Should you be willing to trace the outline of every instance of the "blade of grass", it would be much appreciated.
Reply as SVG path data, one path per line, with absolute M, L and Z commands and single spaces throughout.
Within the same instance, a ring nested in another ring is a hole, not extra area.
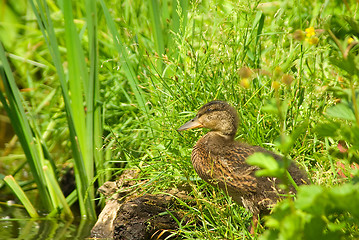
M 35 123 L 33 119 L 31 119 L 31 114 L 27 114 L 31 121 L 33 126 L 30 126 L 30 123 L 28 123 L 31 131 L 32 142 L 27 145 L 32 145 L 32 151 L 37 154 L 34 160 L 38 168 L 42 167 L 43 168 L 45 164 L 55 166 L 55 163 L 53 162 L 46 146 L 43 142 L 40 136 L 38 128 Z M 60 189 L 59 185 L 56 180 L 55 183 L 49 184 L 48 177 L 43 175 L 45 177 L 41 179 L 41 183 L 45 186 L 46 193 L 39 191 L 40 197 L 44 198 L 48 193 L 49 197 L 49 201 L 51 201 L 51 210 L 57 206 L 57 203 L 61 197 L 64 198 L 64 197 L 61 191 L 55 194 L 53 193 L 52 188 L 55 187 Z M 51 167 L 52 171 L 47 171 L 47 175 L 51 175 L 53 179 L 56 179 L 55 171 Z M 39 169 L 36 169 L 40 171 L 36 172 L 32 171 L 33 176 L 39 176 L 38 172 L 43 173 L 43 171 Z M 7 105 L 3 98 L 1 93 L 1 101 L 5 103 L 4 106 L 8 107 L 6 109 L 10 110 Z M 28 156 L 28 163 L 32 166 L 32 160 Z M 24 122 L 29 122 L 25 117 Z M 21 128 L 17 131 L 22 131 L 25 130 Z M 18 107 L 23 106 L 19 102 Z M 4 75 L 3 80 L 7 79 Z M 14 92 L 15 91 L 19 89 L 14 88 Z M 15 123 L 18 119 L 14 119 Z M 20 138 L 20 142 L 24 142 Z M 16 196 L 19 194 L 15 192 Z M 9 96 L 10 94 L 6 94 Z M 30 110 L 27 111 L 30 112 Z M 15 190 L 18 191 L 18 189 Z
M 331 155 L 329 153 L 328 156 L 327 156 L 329 160 L 332 172 L 333 172 L 334 178 L 336 178 L 337 172 L 336 168 L 335 167 L 334 161 Z M 325 143 L 325 147 L 328 152 L 329 152 L 329 144 L 328 137 L 325 137 L 324 141 Z
M 148 115 L 148 108 L 145 102 L 144 94 L 138 86 L 139 85 L 134 69 L 126 51 L 126 48 L 123 43 L 117 31 L 117 28 L 114 21 L 111 16 L 110 13 L 103 0 L 100 0 L 104 15 L 109 29 L 113 37 L 113 41 L 118 52 L 122 60 L 122 67 L 125 74 L 132 90 L 133 91 L 138 105 L 140 110 Z
M 4 67 L 0 69 L 0 74 L 6 94 L 6 99 L 2 92 L 0 92 L 0 99 L 12 123 L 28 161 L 32 173 L 40 194 L 44 208 L 48 211 L 52 210 L 52 206 L 50 197 L 46 187 L 46 181 L 42 170 L 42 162 L 37 147 L 40 143 L 34 140 L 33 132 L 27 119 L 22 103 L 22 98 L 21 96 L 8 62 L 5 56 L 5 52 L 1 43 L 0 44 L 0 59 Z
M 156 46 L 156 50 L 159 57 L 160 59 L 164 53 L 164 40 L 161 22 L 160 18 L 161 14 L 158 2 L 157 0 L 151 0 L 149 6 L 150 4 L 150 8 L 152 28 L 154 29 L 154 42 Z M 161 73 L 162 75 L 162 68 L 163 62 L 158 59 L 157 64 L 157 71 Z M 168 6 L 166 5 L 163 7 L 165 8 Z
M 80 153 L 80 148 L 77 139 L 76 129 L 75 129 L 72 110 L 70 104 L 70 100 L 65 75 L 61 61 L 61 58 L 59 48 L 54 30 L 55 29 L 52 22 L 51 18 L 46 16 L 50 16 L 50 12 L 46 1 L 41 2 L 40 0 L 36 1 L 37 5 L 35 6 L 35 2 L 31 0 L 29 2 L 32 8 L 39 26 L 49 50 L 60 81 L 62 93 L 65 104 L 66 114 L 69 128 L 71 144 L 72 152 L 75 159 L 79 159 L 83 156 Z M 78 196 L 81 213 L 82 217 L 87 215 L 86 210 L 83 199 L 81 189 L 87 189 L 83 185 L 83 183 L 76 178 L 77 184 L 75 185 L 79 188 L 79 192 Z M 84 173 L 84 170 L 79 172 Z M 36 6 L 39 8 L 37 10 Z
M 70 136 L 72 152 L 75 163 L 75 176 L 80 209 L 82 216 L 91 218 L 95 218 L 94 204 L 92 200 L 93 191 L 90 189 L 90 197 L 85 199 L 86 192 L 89 188 L 88 179 L 92 179 L 91 168 L 87 173 L 86 166 L 93 165 L 93 160 L 86 158 L 82 155 L 85 151 L 85 157 L 87 153 L 84 149 L 87 145 L 84 128 L 85 124 L 84 109 L 82 96 L 80 79 L 83 84 L 89 82 L 84 76 L 77 77 L 82 74 L 87 76 L 86 66 L 84 64 L 85 59 L 81 48 L 73 21 L 71 3 L 68 1 L 63 2 L 63 8 L 65 20 L 65 34 L 69 57 L 68 60 L 80 69 L 74 69 L 72 65 L 69 70 L 71 96 L 70 96 L 63 67 L 61 61 L 61 57 L 57 40 L 53 25 L 49 8 L 46 1 L 37 0 L 35 5 L 34 0 L 30 0 L 30 3 L 51 55 L 60 81 L 62 93 L 64 101 Z M 84 161 L 90 160 L 85 166 Z M 77 63 L 77 61 L 82 61 L 82 63 Z M 75 109 L 77 116 L 74 115 Z M 74 43 L 70 42 L 74 39 Z
M 89 81 L 88 88 L 84 91 L 88 91 L 87 108 L 87 119 L 88 143 L 91 147 L 90 152 L 91 150 L 92 156 L 89 156 L 94 159 L 96 167 L 96 172 L 101 172 L 104 167 L 103 156 L 101 149 L 103 145 L 102 136 L 103 132 L 101 119 L 102 111 L 100 106 L 98 103 L 100 98 L 98 72 L 98 41 L 97 34 L 98 30 L 97 19 L 97 8 L 96 1 L 87 0 L 86 4 L 86 12 L 88 31 L 89 44 L 90 56 L 89 55 L 90 69 Z M 98 175 L 98 185 L 101 186 L 105 183 L 105 179 L 103 175 Z M 87 180 L 91 182 L 92 178 Z
M 63 209 L 62 214 L 63 214 L 65 219 L 69 220 L 74 218 L 73 214 L 68 203 L 65 198 L 59 185 L 56 179 L 52 173 L 53 172 L 52 165 L 48 163 L 46 163 L 43 169 L 46 177 L 48 180 L 48 184 L 49 182 L 48 189 L 49 187 L 51 193 L 57 195 L 57 198 L 53 197 L 53 199 L 57 199 L 58 201 L 56 208 L 58 210 L 62 208 Z
M 4 178 L 5 183 L 9 186 L 16 195 L 21 202 L 24 206 L 27 211 L 32 218 L 38 218 L 39 216 L 36 210 L 29 200 L 24 192 L 13 177 L 14 176 L 9 175 Z
M 94 189 L 88 184 L 94 175 L 93 163 L 93 141 L 89 144 L 88 139 L 92 140 L 93 134 L 88 135 L 89 132 L 93 132 L 93 126 L 87 126 L 86 122 L 86 118 L 84 110 L 84 104 L 83 93 L 85 93 L 85 99 L 88 104 L 89 98 L 89 91 L 85 90 L 85 89 L 89 84 L 88 74 L 84 55 L 74 21 L 72 10 L 72 2 L 68 0 L 63 1 L 63 10 L 65 22 L 65 35 L 67 51 L 67 57 L 69 64 L 69 86 L 71 102 L 71 108 L 74 115 L 72 116 L 77 135 L 77 141 L 80 147 L 80 158 L 74 158 L 76 171 L 75 173 L 77 181 L 80 183 L 81 189 L 78 193 L 80 194 L 79 197 L 85 203 L 80 205 L 81 212 L 86 214 L 90 219 L 96 218 L 93 199 L 94 197 Z M 88 114 L 92 115 L 93 111 Z M 84 196 L 88 194 L 88 198 Z M 86 130 L 87 127 L 88 133 Z

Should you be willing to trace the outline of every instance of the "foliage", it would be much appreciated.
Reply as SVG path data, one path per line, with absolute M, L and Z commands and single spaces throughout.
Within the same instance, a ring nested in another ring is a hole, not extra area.
M 241 121 L 237 139 L 283 153 L 285 160 L 284 165 L 274 165 L 263 158 L 259 164 L 265 169 L 260 173 L 286 178 L 285 169 L 291 159 L 298 162 L 308 173 L 315 186 L 299 187 L 296 201 L 284 200 L 265 221 L 267 230 L 257 229 L 259 234 L 264 231 L 263 238 L 278 238 L 322 236 L 355 237 L 358 233 L 353 206 L 347 202 L 357 198 L 356 172 L 351 170 L 351 163 L 358 160 L 357 69 L 357 24 L 352 17 L 356 10 L 356 4 L 347 6 L 341 1 L 316 2 L 312 1 L 233 2 L 227 1 L 103 1 L 78 2 L 61 1 L 30 1 L 32 12 L 25 13 L 8 3 L 6 9 L 22 14 L 10 35 L 14 45 L 5 41 L 4 31 L 0 31 L 0 36 L 7 53 L 0 54 L 7 78 L 2 75 L 2 81 L 12 78 L 20 90 L 13 89 L 2 98 L 3 109 L 12 101 L 11 96 L 20 95 L 15 108 L 25 106 L 20 119 L 29 121 L 31 128 L 15 128 L 21 142 L 21 130 L 34 135 L 27 139 L 36 139 L 36 151 L 44 156 L 44 162 L 53 161 L 54 179 L 60 180 L 62 167 L 75 167 L 78 190 L 79 199 L 93 208 L 95 195 L 94 181 L 98 180 L 98 186 L 110 178 L 114 178 L 126 168 L 137 168 L 141 170 L 141 178 L 149 180 L 144 185 L 138 186 L 138 191 L 155 193 L 174 188 L 185 189 L 196 203 L 179 200 L 185 208 L 183 219 L 177 219 L 181 228 L 174 234 L 187 239 L 237 239 L 252 238 L 246 228 L 250 225 L 250 215 L 221 192 L 200 180 L 190 164 L 190 153 L 193 145 L 203 130 L 178 134 L 175 130 L 194 115 L 199 106 L 213 99 L 226 100 L 238 109 Z M 27 179 L 15 169 L 3 175 L 14 175 L 21 187 Z M 33 170 L 31 177 L 36 180 L 25 191 L 37 185 L 40 196 L 43 179 L 37 180 Z M 338 172 L 337 161 L 344 164 L 344 179 Z M 4 164 L 10 165 L 10 156 L 3 156 Z M 10 67 L 4 67 L 6 54 Z M 16 114 L 11 107 L 7 115 Z M 27 155 L 28 165 L 32 168 L 30 159 Z M 24 162 L 24 158 L 19 160 L 19 167 Z M 27 144 L 22 144 L 25 154 Z
M 344 154 L 335 157 L 342 159 L 349 165 L 353 163 L 356 168 L 349 177 L 350 182 L 338 186 L 330 187 L 314 185 L 300 187 L 294 203 L 291 199 L 287 199 L 276 206 L 272 215 L 266 218 L 266 225 L 269 229 L 259 239 L 355 239 L 359 236 L 357 227 L 359 223 L 358 218 L 359 213 L 356 204 L 359 200 L 359 186 L 358 182 L 359 172 L 356 163 L 359 163 L 358 154 L 359 147 L 358 142 L 359 131 L 358 98 L 357 83 L 359 75 L 358 66 L 359 57 L 355 52 L 355 47 L 359 42 L 354 42 L 348 43 L 347 37 L 340 41 L 332 32 L 329 24 L 327 31 L 332 38 L 336 45 L 337 55 L 330 58 L 330 62 L 341 70 L 344 74 L 343 84 L 341 88 L 335 88 L 331 90 L 338 96 L 340 96 L 340 101 L 336 105 L 328 107 L 325 115 L 329 118 L 324 121 L 317 124 L 315 130 L 318 135 L 325 138 L 330 138 L 338 141 L 338 150 Z M 267 166 L 272 160 L 270 159 L 262 159 L 262 163 L 251 162 L 265 169 L 260 171 L 267 171 L 265 176 L 279 176 L 280 168 L 274 169 Z M 346 18 L 347 22 L 352 22 L 351 26 L 355 29 L 359 27 L 359 25 L 353 20 Z M 335 171 L 334 165 L 332 162 L 332 170 Z M 344 20 L 341 24 L 345 24 Z
M 101 155 L 96 152 L 102 145 L 102 141 L 97 139 L 102 134 L 100 112 L 97 102 L 99 95 L 98 80 L 97 41 L 96 28 L 97 23 L 96 16 L 96 3 L 87 4 L 89 43 L 89 55 L 90 64 L 88 73 L 84 54 L 75 27 L 72 12 L 72 6 L 70 1 L 64 1 L 61 6 L 65 22 L 65 34 L 67 53 L 67 60 L 70 66 L 66 75 L 61 60 L 60 50 L 50 15 L 49 7 L 45 1 L 29 1 L 51 55 L 60 83 L 67 119 L 74 163 L 77 190 L 70 195 L 77 195 L 82 217 L 95 218 L 94 189 L 90 184 L 94 176 L 94 162 L 100 171 L 103 165 Z M 69 205 L 69 201 L 73 201 L 71 196 L 67 202 L 60 189 L 55 164 L 51 157 L 35 120 L 31 127 L 24 112 L 18 90 L 4 52 L 1 47 L 0 57 L 6 71 L 2 75 L 6 95 L 1 94 L 1 101 L 13 123 L 18 123 L 14 127 L 24 150 L 40 193 L 41 199 L 47 213 L 52 212 L 51 216 L 61 209 L 64 209 L 65 217 L 73 217 Z M 32 132 L 37 133 L 34 137 Z M 84 112 L 87 107 L 87 114 Z
M 259 239 L 355 239 L 359 236 L 356 227 L 358 224 L 358 211 L 355 203 L 358 198 L 358 184 L 352 184 L 348 183 L 343 185 L 329 188 L 313 185 L 300 187 L 294 203 L 289 200 L 282 201 L 275 209 L 273 214 L 266 219 L 266 225 L 269 229 Z
M 44 172 L 44 168 L 46 164 L 51 165 L 55 165 L 53 159 L 48 155 L 48 151 L 42 140 L 37 128 L 33 127 L 25 114 L 20 93 L 17 87 L 8 62 L 5 56 L 4 49 L 0 43 L 0 56 L 4 69 L 0 68 L 0 73 L 5 91 L 0 93 L 0 100 L 8 114 L 14 127 L 16 133 L 23 148 L 24 152 L 27 157 L 29 165 L 40 193 L 41 193 L 43 203 L 45 211 L 51 211 L 58 208 L 68 208 L 68 206 L 60 205 L 59 198 L 63 197 L 63 194 L 55 195 L 53 189 L 59 188 L 57 181 L 53 184 L 49 182 L 47 177 Z M 3 179 L 13 190 L 25 206 L 31 206 L 26 208 L 31 216 L 39 216 L 33 213 L 33 207 L 26 196 L 12 176 L 8 176 Z M 50 168 L 50 175 L 55 175 L 54 169 Z M 72 218 L 72 214 L 66 216 Z

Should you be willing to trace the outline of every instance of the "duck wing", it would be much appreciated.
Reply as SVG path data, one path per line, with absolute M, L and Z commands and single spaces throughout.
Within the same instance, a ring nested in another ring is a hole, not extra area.
M 198 175 L 204 180 L 212 185 L 220 188 L 233 198 L 233 200 L 242 205 L 255 214 L 268 211 L 269 207 L 275 204 L 280 197 L 279 195 L 284 193 L 282 189 L 278 188 L 278 179 L 269 177 L 259 177 L 255 176 L 255 171 L 259 169 L 257 166 L 251 166 L 246 163 L 246 159 L 255 152 L 261 152 L 273 156 L 276 160 L 280 161 L 283 157 L 260 147 L 252 146 L 234 141 L 223 144 L 217 140 L 215 148 L 206 138 L 197 142 L 192 151 L 192 163 Z M 307 178 L 305 174 L 293 163 L 289 168 L 289 172 L 295 175 L 294 180 L 298 185 L 303 184 Z

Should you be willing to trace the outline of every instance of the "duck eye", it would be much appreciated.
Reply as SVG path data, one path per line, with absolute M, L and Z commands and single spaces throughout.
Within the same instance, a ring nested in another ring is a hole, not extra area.
M 209 112 L 213 110 L 210 108 L 206 110 L 208 111 L 206 112 Z

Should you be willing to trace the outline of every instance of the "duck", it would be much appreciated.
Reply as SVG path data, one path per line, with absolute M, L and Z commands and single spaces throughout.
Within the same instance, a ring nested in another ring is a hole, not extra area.
M 252 224 L 249 230 L 253 235 L 258 223 L 258 217 L 269 214 L 274 205 L 283 198 L 284 191 L 279 187 L 280 181 L 273 177 L 259 177 L 254 173 L 261 168 L 247 164 L 246 159 L 253 154 L 259 152 L 271 156 L 277 161 L 282 161 L 283 157 L 273 152 L 258 146 L 253 146 L 243 142 L 236 141 L 235 138 L 239 123 L 239 117 L 235 108 L 226 102 L 218 100 L 214 100 L 203 105 L 198 111 L 195 117 L 187 122 L 176 130 L 181 131 L 197 128 L 206 128 L 211 130 L 208 133 L 202 136 L 193 147 L 191 158 L 192 164 L 199 177 L 208 183 L 223 190 L 228 195 L 238 204 L 249 210 L 252 214 Z M 287 169 L 297 186 L 309 183 L 307 175 L 298 165 L 292 162 Z M 289 192 L 295 194 L 295 188 L 291 188 Z

